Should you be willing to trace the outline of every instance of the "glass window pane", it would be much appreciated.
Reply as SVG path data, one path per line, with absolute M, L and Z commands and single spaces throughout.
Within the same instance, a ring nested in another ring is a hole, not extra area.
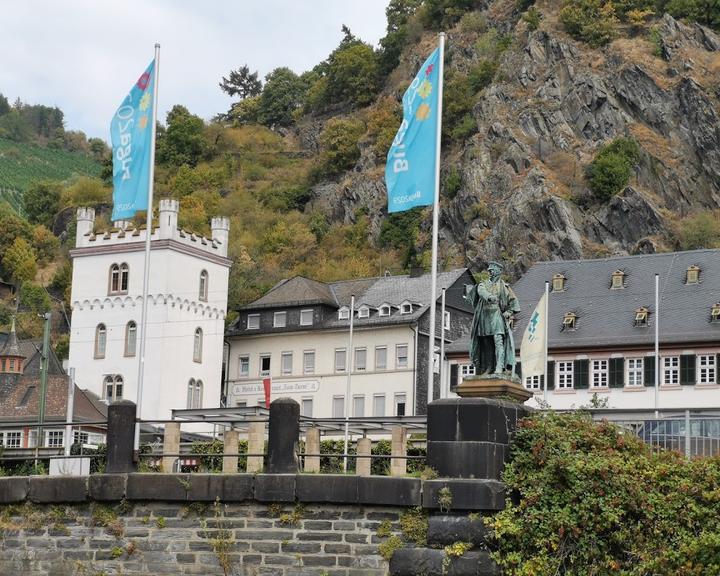
M 282 373 L 286 375 L 288 374 L 292 374 L 292 361 L 293 357 L 291 352 L 282 353 L 281 361 L 281 365 Z
M 304 371 L 305 374 L 313 374 L 315 369 L 315 351 L 305 351 L 303 355 L 303 359 Z
M 360 371 L 365 371 L 366 369 L 367 352 L 365 348 L 359 348 L 355 350 L 355 370 Z
M 335 372 L 344 372 L 346 369 L 346 349 L 335 349 Z
M 344 411 L 344 397 L 340 396 L 337 396 L 333 398 L 332 418 L 341 418 L 345 416 Z
M 373 398 L 373 416 L 380 417 L 385 416 L 385 394 L 381 395 L 375 395 Z
M 300 319 L 300 325 L 313 325 L 313 312 L 312 308 L 307 310 L 301 310 Z
M 365 399 L 364 395 L 360 396 L 353 396 L 353 414 L 351 414 L 355 417 L 364 417 L 364 403 Z
M 375 354 L 375 370 L 385 370 L 387 367 L 387 347 L 376 347 Z
M 287 313 L 283 311 L 284 312 L 275 312 L 273 318 L 273 327 L 285 327 L 286 323 Z
M 301 408 L 301 415 L 307 417 L 313 417 L 313 399 L 302 399 Z

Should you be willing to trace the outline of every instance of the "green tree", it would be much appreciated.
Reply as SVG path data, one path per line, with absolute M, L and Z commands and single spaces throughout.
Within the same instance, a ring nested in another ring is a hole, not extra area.
M 2 116 L 10 112 L 11 108 L 9 103 L 7 99 L 4 95 L 0 93 L 0 116 Z
M 640 159 L 640 150 L 636 141 L 629 138 L 619 138 L 602 148 L 588 167 L 586 173 L 586 178 L 591 189 L 596 198 L 602 201 L 606 201 L 619 192 L 627 185 L 633 168 Z
M 398 64 L 400 55 L 408 40 L 408 21 L 415 13 L 422 0 L 391 0 L 386 8 L 387 30 L 386 35 L 379 41 L 381 49 L 378 58 L 379 73 L 383 76 L 388 75 Z
M 36 224 L 42 224 L 48 227 L 52 225 L 53 220 L 59 209 L 62 187 L 61 183 L 50 181 L 41 181 L 32 183 L 23 195 L 23 201 L 24 209 L 29 221 Z
M 111 199 L 111 190 L 103 184 L 105 183 L 98 179 L 87 177 L 80 177 L 72 184 L 64 190 L 61 195 L 61 204 L 65 207 L 71 206 L 75 207 L 84 206 L 97 206 L 103 204 L 109 203 Z
M 250 72 L 249 68 L 246 64 L 235 70 L 231 70 L 228 77 L 223 77 L 219 85 L 222 91 L 226 93 L 231 97 L 238 96 L 240 100 L 250 97 L 258 96 L 262 90 L 262 83 L 258 78 L 258 71 Z
M 56 258 L 58 250 L 60 246 L 60 241 L 48 228 L 43 225 L 36 225 L 33 229 L 32 244 L 37 253 L 38 259 L 41 263 L 47 263 L 51 262 Z
M 359 120 L 333 118 L 327 122 L 320 136 L 321 158 L 324 175 L 330 176 L 338 174 L 353 167 L 360 157 L 359 140 L 365 132 L 365 125 Z
M 30 140 L 31 136 L 31 128 L 27 121 L 24 119 L 16 109 L 11 109 L 9 112 L 0 117 L 0 138 L 4 138 L 18 142 L 26 142 Z
M 598 47 L 607 44 L 616 36 L 618 21 L 613 2 L 601 0 L 564 0 L 559 16 L 560 20 L 568 33 L 572 36 L 589 44 L 593 47 Z
M 300 77 L 287 67 L 281 67 L 274 70 L 266 76 L 265 86 L 260 97 L 257 113 L 258 121 L 268 127 L 280 126 L 287 127 L 294 123 L 294 112 L 301 106 L 307 87 Z
M 373 101 L 379 87 L 379 74 L 377 58 L 373 49 L 370 45 L 362 43 L 356 43 L 334 54 L 328 68 L 326 90 L 327 104 L 348 102 L 352 105 L 363 106 Z
M 10 247 L 6 250 L 2 259 L 2 263 L 3 267 L 18 286 L 33 279 L 37 273 L 37 257 L 35 252 L 30 243 L 23 238 L 16 238 Z
M 419 255 L 417 254 L 416 245 L 423 216 L 423 208 L 417 207 L 410 210 L 389 214 L 382 223 L 379 238 L 380 247 L 393 248 L 400 250 L 403 256 L 403 268 L 418 264 Z
M 176 105 L 167 113 L 165 129 L 158 133 L 157 146 L 157 156 L 160 163 L 176 166 L 184 164 L 195 166 L 205 153 L 207 144 L 203 135 L 204 123 L 200 117 L 190 113 L 187 108 L 181 105 Z
M 45 289 L 39 284 L 27 281 L 22 284 L 19 298 L 20 304 L 33 312 L 39 313 L 41 314 L 50 310 L 51 304 L 50 298 Z
M 7 203 L 0 202 L 0 258 L 10 247 L 17 238 L 22 238 L 28 241 L 32 238 L 32 229 L 28 222 L 17 215 Z

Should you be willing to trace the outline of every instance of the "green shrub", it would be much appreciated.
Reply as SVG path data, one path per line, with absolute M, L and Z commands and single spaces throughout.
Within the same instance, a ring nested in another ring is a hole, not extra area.
M 665 575 L 712 575 L 720 570 L 720 517 L 717 513 L 720 482 L 720 457 L 688 460 L 678 453 L 665 451 L 655 452 L 633 434 L 607 422 L 595 423 L 584 413 L 558 414 L 550 412 L 523 420 L 513 441 L 511 457 L 503 476 L 508 489 L 517 494 L 517 500 L 508 500 L 506 509 L 487 520 L 492 536 L 493 556 L 507 576 L 534 575 L 591 575 L 620 574 L 628 576 Z
M 331 176 L 339 174 L 353 167 L 360 157 L 360 150 L 357 144 L 365 131 L 365 125 L 360 120 L 333 118 L 327 122 L 320 136 L 322 175 Z
M 720 248 L 720 218 L 717 213 L 708 212 L 704 212 L 699 214 L 685 218 L 680 223 L 680 228 L 678 234 L 679 245 L 681 250 L 693 250 L 703 248 Z
M 461 187 L 462 181 L 461 175 L 455 166 L 451 166 L 447 171 L 443 180 L 443 187 L 442 189 L 443 195 L 451 199 L 454 199 Z
M 50 298 L 45 289 L 40 285 L 33 282 L 24 282 L 20 291 L 20 304 L 34 312 L 40 314 L 47 312 L 50 308 L 51 304 Z
M 452 129 L 450 133 L 450 140 L 457 142 L 462 142 L 474 134 L 478 131 L 478 127 L 477 123 L 472 115 L 468 113 L 464 115 L 456 125 Z
M 527 24 L 528 30 L 533 31 L 537 30 L 543 15 L 540 12 L 535 6 L 531 6 L 523 15 L 522 18 Z
M 466 116 L 470 113 L 472 109 L 474 92 L 468 76 L 457 73 L 447 73 L 443 96 L 443 120 L 442 131 L 444 139 L 452 138 L 452 132 L 457 125 L 464 121 Z
M 590 188 L 597 200 L 606 201 L 619 192 L 627 185 L 633 168 L 640 159 L 640 150 L 636 141 L 629 138 L 619 138 L 602 148 L 587 169 L 586 175 Z
M 397 249 L 403 252 L 404 259 L 403 266 L 406 267 L 415 255 L 415 246 L 418 236 L 423 215 L 423 208 L 417 207 L 410 210 L 389 214 L 382 223 L 379 238 L 379 243 L 381 247 L 388 247 Z
M 477 92 L 489 86 L 492 82 L 498 69 L 498 64 L 496 60 L 484 60 L 470 70 L 468 77 L 470 85 L 473 91 Z
M 610 42 L 616 35 L 618 20 L 613 3 L 609 1 L 597 0 L 564 0 L 559 16 L 561 22 L 569 34 L 575 38 L 586 42 L 594 47 L 602 46 Z

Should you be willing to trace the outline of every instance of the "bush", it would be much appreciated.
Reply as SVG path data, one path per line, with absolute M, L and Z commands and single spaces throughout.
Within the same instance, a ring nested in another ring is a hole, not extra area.
M 704 248 L 720 248 L 720 218 L 717 213 L 706 212 L 685 218 L 681 221 L 678 235 L 679 245 L 681 250 L 692 250 Z
M 606 201 L 619 192 L 627 185 L 633 168 L 640 159 L 640 148 L 635 140 L 628 138 L 619 138 L 601 149 L 595 158 L 588 167 L 586 175 L 589 185 L 595 197 L 602 201 Z
M 50 310 L 51 303 L 49 295 L 41 285 L 31 282 L 24 282 L 20 291 L 20 304 L 33 312 L 40 314 L 44 313 Z
M 387 217 L 382 223 L 379 237 L 380 246 L 394 248 L 402 251 L 403 255 L 403 268 L 407 267 L 415 261 L 416 253 L 416 244 L 423 216 L 423 207 L 417 207 L 406 211 L 391 213 Z
M 586 42 L 594 47 L 602 46 L 610 42 L 616 35 L 618 21 L 613 3 L 609 1 L 597 0 L 564 0 L 559 16 L 561 22 L 569 34 L 575 38 Z
M 444 139 L 452 138 L 453 131 L 458 124 L 465 121 L 466 117 L 472 110 L 474 92 L 468 76 L 451 72 L 446 75 L 446 80 L 443 95 L 443 118 L 442 131 Z
M 498 69 L 498 64 L 497 60 L 484 60 L 470 70 L 468 77 L 470 85 L 473 91 L 477 92 L 489 86 L 492 82 Z
M 517 500 L 508 500 L 506 509 L 487 521 L 492 533 L 493 557 L 508 576 L 531 575 L 571 575 L 584 576 L 610 574 L 645 576 L 649 574 L 711 576 L 720 570 L 720 517 L 717 512 L 720 477 L 720 457 L 688 460 L 678 453 L 663 451 L 656 453 L 633 434 L 609 423 L 594 423 L 588 415 L 581 412 L 569 414 L 545 413 L 522 421 L 513 442 L 511 458 L 503 477 L 508 488 L 517 494 Z
M 532 6 L 523 14 L 522 18 L 527 24 L 529 31 L 534 31 L 538 29 L 542 16 L 541 12 L 534 6 Z
M 322 171 L 323 176 L 333 176 L 353 167 L 360 157 L 360 150 L 357 144 L 365 131 L 365 125 L 359 120 L 333 118 L 327 122 L 320 136 Z
M 443 180 L 443 186 L 442 191 L 443 195 L 451 199 L 454 199 L 461 187 L 462 182 L 462 178 L 460 173 L 456 167 L 452 166 L 447 171 Z
M 23 195 L 23 205 L 28 218 L 31 223 L 42 224 L 49 227 L 51 226 L 55 215 L 59 209 L 62 185 L 56 182 L 46 181 L 32 183 Z

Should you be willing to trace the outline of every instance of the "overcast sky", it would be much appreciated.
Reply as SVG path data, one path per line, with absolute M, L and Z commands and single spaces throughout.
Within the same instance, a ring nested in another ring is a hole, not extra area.
M 65 112 L 66 129 L 83 130 L 87 135 L 109 140 L 109 123 L 112 115 L 130 88 L 152 59 L 155 41 L 161 44 L 159 99 L 159 118 L 164 120 L 166 112 L 175 104 L 182 104 L 205 119 L 228 109 L 231 101 L 218 87 L 221 77 L 245 63 L 263 76 L 276 67 L 287 66 L 300 74 L 328 56 L 342 38 L 341 25 L 347 24 L 355 35 L 374 45 L 384 35 L 387 0 L 96 0 L 23 0 L 4 3 L 0 15 L 0 52 L 3 56 L 0 68 L 0 92 L 13 102 L 18 96 L 24 102 L 57 106 Z

